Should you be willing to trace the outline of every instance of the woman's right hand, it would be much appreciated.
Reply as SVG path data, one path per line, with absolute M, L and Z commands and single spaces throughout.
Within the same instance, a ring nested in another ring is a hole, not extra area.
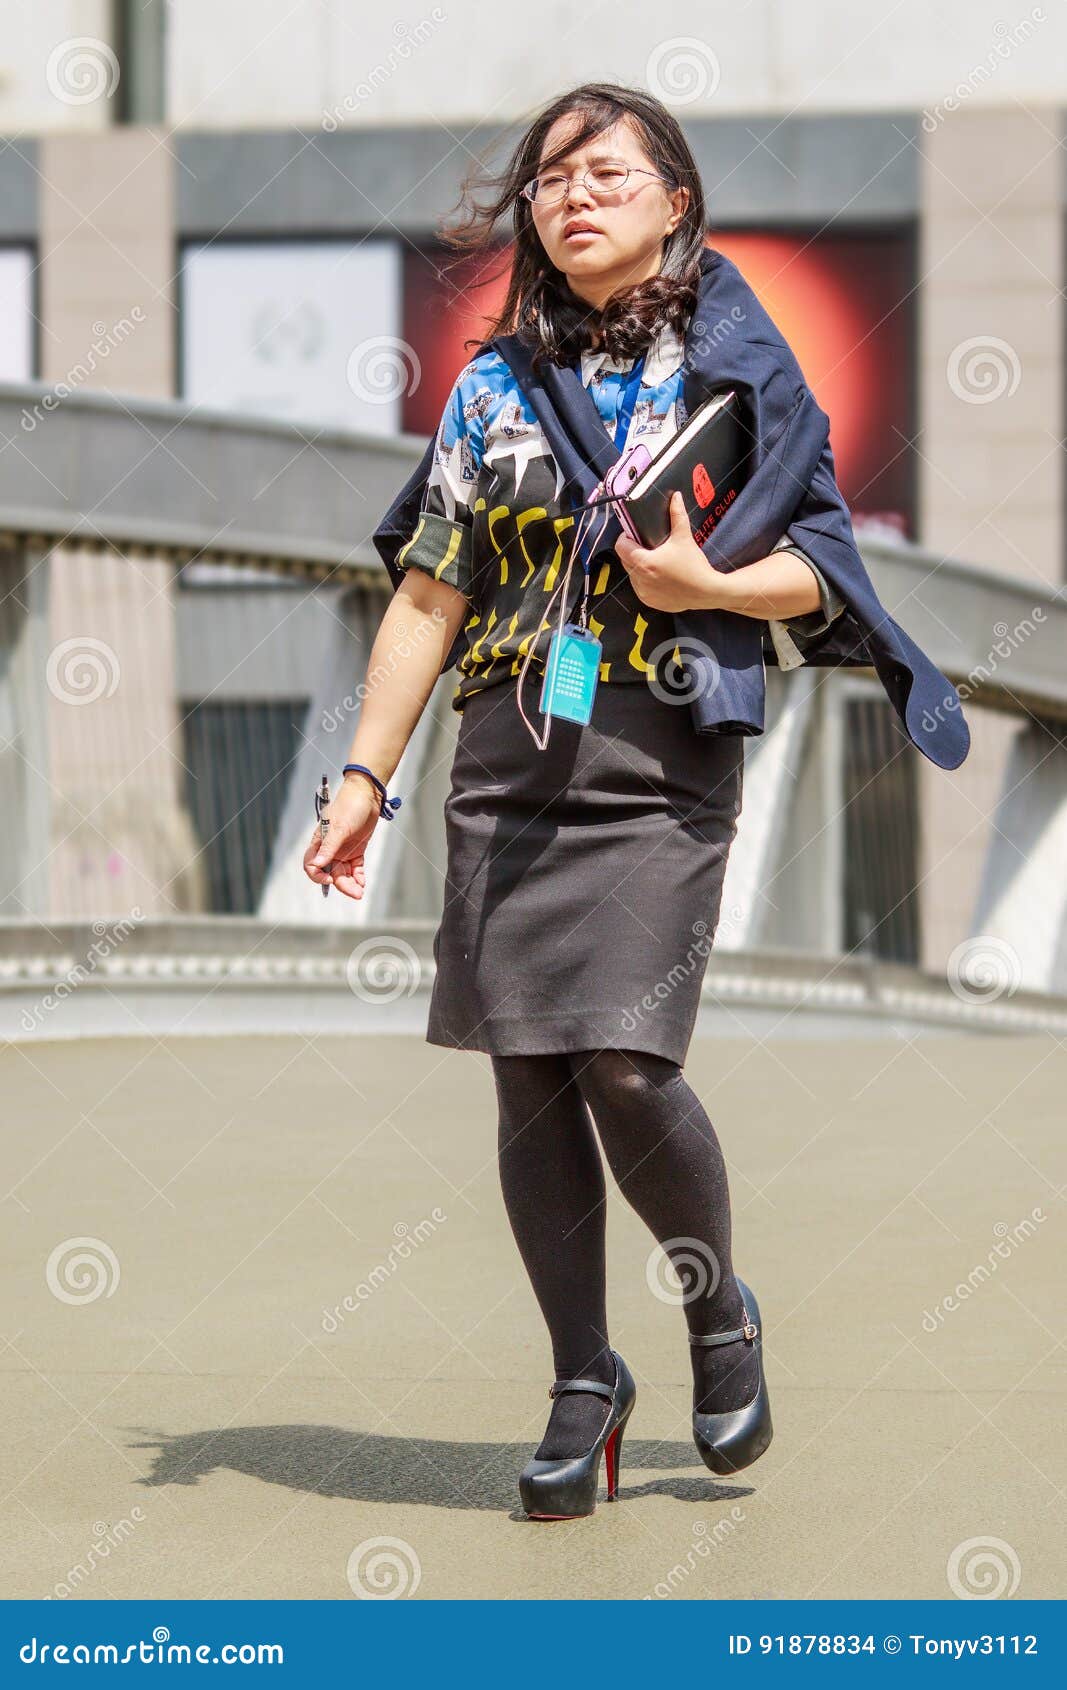
M 329 883 L 346 896 L 356 899 L 362 898 L 365 888 L 364 855 L 367 843 L 380 816 L 381 802 L 378 792 L 365 777 L 356 775 L 345 777 L 327 812 L 329 825 L 325 840 L 321 839 L 317 826 L 303 860 L 304 872 L 317 884 Z

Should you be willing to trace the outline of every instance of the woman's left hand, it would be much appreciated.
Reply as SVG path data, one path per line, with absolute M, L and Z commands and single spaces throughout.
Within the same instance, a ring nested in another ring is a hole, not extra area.
M 637 597 L 644 605 L 663 611 L 679 611 L 696 608 L 715 608 L 718 602 L 717 585 L 722 578 L 694 540 L 682 494 L 675 490 L 670 499 L 671 534 L 655 549 L 646 549 L 624 533 L 615 541 L 615 549 L 632 582 Z

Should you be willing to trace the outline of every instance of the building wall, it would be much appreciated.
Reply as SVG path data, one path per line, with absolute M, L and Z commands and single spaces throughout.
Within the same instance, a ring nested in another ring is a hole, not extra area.
M 432 120 L 449 126 L 518 121 L 569 82 L 609 79 L 648 87 L 689 119 L 736 114 L 875 112 L 895 108 L 1010 107 L 1015 100 L 1055 103 L 1061 99 L 1067 50 L 1067 10 L 1051 1 L 1007 11 L 997 0 L 905 0 L 877 11 L 842 0 L 771 0 L 743 7 L 730 0 L 669 0 L 651 9 L 631 1 L 590 9 L 551 0 L 533 12 L 504 12 L 490 0 L 448 0 L 415 8 L 405 19 L 355 0 L 259 0 L 255 7 L 211 0 L 149 0 L 137 7 L 141 30 L 166 29 L 166 118 L 184 129 L 313 125 L 325 119 L 364 129 Z M 103 48 L 114 48 L 110 0 L 39 0 L 7 9 L 0 97 L 0 131 L 106 128 L 113 73 Z M 467 139 L 457 126 L 451 144 L 462 152 Z M 86 98 L 94 81 L 106 92 L 100 100 Z
M 175 657 L 175 570 L 167 563 L 127 554 L 86 555 L 73 536 L 53 546 L 42 566 L 47 575 L 49 640 L 55 669 L 44 702 L 49 723 L 47 776 L 51 798 L 51 910 L 54 915 L 122 914 L 137 906 L 147 916 L 163 916 L 199 908 L 194 841 L 182 797 L 180 694 Z M 41 376 L 50 383 L 143 396 L 170 396 L 174 390 L 174 206 L 172 158 L 158 131 L 124 126 L 92 134 L 47 134 L 39 140 L 39 272 Z M 85 692 L 63 680 L 64 669 L 77 681 L 79 663 L 98 678 L 102 691 L 85 710 Z M 78 513 L 92 528 L 92 512 Z M 171 474 L 176 460 L 163 457 Z
M 647 87 L 688 118 L 751 113 L 872 112 L 899 106 L 933 107 L 961 88 L 964 102 L 1009 104 L 1016 98 L 1058 101 L 1067 53 L 1067 12 L 1052 3 L 1006 12 L 998 0 L 955 0 L 933 7 L 921 0 L 873 9 L 844 0 L 769 0 L 743 7 L 730 0 L 669 0 L 652 8 L 627 2 L 590 9 L 553 0 L 530 12 L 504 12 L 490 0 L 448 0 L 415 8 L 406 19 L 346 0 L 324 7 L 313 1 L 270 0 L 257 6 L 252 30 L 245 10 L 221 8 L 210 0 L 185 0 L 173 10 L 170 97 L 174 120 L 195 127 L 239 127 L 264 121 L 309 124 L 330 113 L 361 128 L 422 121 L 429 112 L 444 125 L 482 122 L 489 106 L 495 122 L 518 122 L 570 82 L 616 80 Z
M 1064 570 L 1063 112 L 1067 9 L 1046 4 L 1006 15 L 997 0 L 906 1 L 879 14 L 841 0 L 575 9 L 553 4 L 523 15 L 470 3 L 425 7 L 403 25 L 351 0 L 264 0 L 254 9 L 198 0 L 138 8 L 145 29 L 165 18 L 165 123 L 117 125 L 123 95 L 109 0 L 18 5 L 5 22 L 0 105 L 0 243 L 23 243 L 36 262 L 37 375 L 133 395 L 174 395 L 180 380 L 182 243 L 257 238 L 425 239 L 453 204 L 464 176 L 562 86 L 601 77 L 649 88 L 674 108 L 696 153 L 715 221 L 732 228 L 871 228 L 913 222 L 919 233 L 916 441 L 917 468 L 920 541 L 954 559 L 1058 583 Z M 921 765 L 924 953 L 933 962 L 968 924 L 1014 724 L 983 714 L 974 754 L 955 776 Z M 100 638 L 122 649 L 130 630 L 151 621 L 161 661 L 115 696 L 116 743 L 134 744 L 144 722 L 156 737 L 172 735 L 180 684 L 168 580 L 107 570 L 79 623 L 77 550 L 57 547 L 51 572 L 53 640 Z M 63 711 L 52 709 L 58 803 L 78 803 Z M 177 771 L 167 778 L 166 804 L 178 805 Z M 889 606 L 907 627 L 908 604 Z
M 1013 107 L 1003 110 L 969 108 L 923 131 L 920 232 L 920 346 L 919 526 L 925 544 L 949 557 L 1055 585 L 1064 578 L 1063 396 L 1064 392 L 1064 188 L 1062 115 L 1058 109 Z M 974 751 L 951 776 L 923 767 L 923 871 L 933 891 L 926 897 L 924 930 L 929 958 L 942 957 L 975 909 L 995 811 L 1019 723 L 987 710 L 971 718 Z

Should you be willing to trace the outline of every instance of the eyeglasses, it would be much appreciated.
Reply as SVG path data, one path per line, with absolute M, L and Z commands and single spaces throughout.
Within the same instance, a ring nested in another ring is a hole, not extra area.
M 622 161 L 607 161 L 592 168 L 579 178 L 594 197 L 605 197 L 621 189 L 631 174 L 644 174 L 673 186 L 658 173 L 629 165 Z M 521 192 L 531 203 L 554 204 L 563 199 L 569 191 L 569 179 L 565 174 L 553 172 L 547 175 L 535 177 L 524 185 Z

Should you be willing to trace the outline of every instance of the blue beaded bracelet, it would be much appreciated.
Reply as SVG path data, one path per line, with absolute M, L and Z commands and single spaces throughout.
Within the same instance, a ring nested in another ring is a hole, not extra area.
M 400 807 L 402 800 L 400 796 L 386 797 L 386 787 L 372 771 L 364 765 L 354 764 L 346 764 L 342 772 L 346 775 L 351 772 L 360 772 L 366 774 L 372 781 L 381 794 L 380 815 L 389 820 L 394 819 L 394 811 Z

